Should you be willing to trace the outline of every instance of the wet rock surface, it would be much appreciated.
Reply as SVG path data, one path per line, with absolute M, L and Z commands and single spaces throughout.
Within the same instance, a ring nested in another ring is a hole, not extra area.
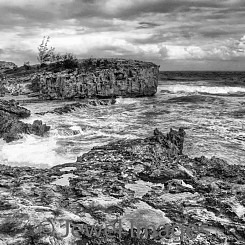
M 14 116 L 18 118 L 26 118 L 30 116 L 31 114 L 31 112 L 25 108 L 24 107 L 20 107 L 18 103 L 14 100 L 7 101 L 3 100 L 0 100 L 0 111 L 6 112 L 13 115 Z
M 22 138 L 22 134 L 34 134 L 40 136 L 44 136 L 47 131 L 49 131 L 50 127 L 45 124 L 43 124 L 41 120 L 36 120 L 31 124 L 25 123 L 21 121 L 20 120 L 20 119 L 29 117 L 31 113 L 29 113 L 31 112 L 23 107 L 19 106 L 18 102 L 14 101 L 15 100 L 8 101 L 0 100 L 0 138 L 3 138 L 6 142 L 10 142 Z
M 76 102 L 71 104 L 67 104 L 61 107 L 55 108 L 54 110 L 43 112 L 36 113 L 36 114 L 41 115 L 47 114 L 48 113 L 57 114 L 61 115 L 62 114 L 71 112 L 77 110 L 75 109 L 83 108 L 91 106 L 103 106 L 112 105 L 116 103 L 116 99 L 112 98 L 113 99 L 104 99 L 98 100 L 100 99 L 93 100 L 89 100 L 82 102 Z
M 185 132 L 181 127 L 179 130 L 171 130 L 166 135 L 156 128 L 153 135 L 145 139 L 123 140 L 117 141 L 103 146 L 97 147 L 77 158 L 77 162 L 60 165 L 49 169 L 38 169 L 27 167 L 13 167 L 0 165 L 0 241 L 2 245 L 56 244 L 127 244 L 197 244 L 201 245 L 214 244 L 245 244 L 244 222 L 245 206 L 244 198 L 245 194 L 245 166 L 230 165 L 221 159 L 201 157 L 192 159 L 182 154 Z M 122 232 L 106 237 L 104 232 L 99 238 L 93 233 L 91 237 L 86 232 L 78 231 L 81 225 L 91 227 L 121 220 Z M 157 236 L 152 237 L 150 231 L 145 238 L 143 228 L 137 239 L 137 229 L 129 231 L 131 222 L 139 226 L 152 225 L 157 228 Z M 70 233 L 67 237 L 63 237 L 66 232 L 64 220 L 69 220 Z M 40 229 L 40 223 L 47 222 L 48 218 L 51 223 L 46 230 Z M 178 229 L 181 225 L 185 232 L 181 243 Z M 167 227 L 175 232 L 169 232 L 161 227 Z M 48 234 L 53 226 L 54 231 L 53 235 Z

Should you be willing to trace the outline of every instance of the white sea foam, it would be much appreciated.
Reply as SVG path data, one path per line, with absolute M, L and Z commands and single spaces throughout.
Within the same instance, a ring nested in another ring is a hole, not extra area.
M 127 98 L 119 97 L 117 98 L 116 99 L 116 104 L 132 104 L 140 102 L 139 101 L 139 100 L 132 98 Z
M 92 147 L 105 144 L 118 139 L 129 139 L 148 136 L 156 126 L 163 132 L 168 131 L 170 127 L 177 128 L 180 126 L 187 128 L 187 134 L 185 146 L 185 153 L 191 156 L 196 156 L 203 155 L 211 157 L 213 155 L 219 156 L 233 163 L 245 163 L 244 150 L 244 130 L 242 126 L 244 123 L 244 118 L 233 118 L 230 112 L 240 110 L 241 106 L 240 101 L 243 98 L 224 98 L 225 106 L 220 103 L 215 103 L 211 100 L 204 101 L 201 105 L 195 104 L 191 107 L 187 106 L 183 103 L 161 103 L 166 101 L 166 94 L 159 93 L 155 96 L 146 98 L 117 98 L 116 104 L 112 106 L 102 106 L 87 108 L 82 108 L 66 114 L 60 115 L 53 114 L 39 115 L 33 114 L 36 112 L 47 111 L 61 106 L 53 103 L 31 104 L 25 106 L 32 111 L 32 116 L 22 121 L 32 123 L 36 119 L 41 120 L 48 125 L 51 126 L 51 130 L 44 137 L 40 137 L 32 135 L 24 135 L 23 139 L 9 143 L 7 143 L 0 139 L 0 163 L 4 163 L 9 165 L 47 167 L 63 163 L 74 162 L 78 156 L 89 151 Z M 200 93 L 223 94 L 245 92 L 245 87 L 215 86 L 217 87 L 204 86 L 200 83 L 170 83 L 166 82 L 159 85 L 159 90 L 168 90 L 172 93 L 187 95 L 191 93 L 197 94 Z M 225 112 L 220 116 L 219 111 Z M 163 111 L 169 111 L 168 115 Z
M 169 86 L 162 86 L 163 89 L 166 90 L 170 91 L 174 93 L 182 92 L 191 93 L 199 92 L 200 93 L 221 94 L 228 94 L 241 93 L 245 93 L 245 87 L 236 87 L 224 86 L 220 87 L 216 86 L 208 87 L 210 86 L 204 86 L 178 85 L 173 85 Z
M 7 144 L 2 141 L 0 144 L 1 145 L 0 149 L 1 149 L 0 161 L 6 163 L 13 165 L 18 165 L 39 166 L 46 167 L 64 163 L 77 159 L 75 157 L 71 158 L 71 156 L 65 156 L 58 154 L 55 150 L 58 148 L 57 143 L 57 139 L 54 137 L 48 137 L 42 138 L 37 136 L 31 135 L 24 135 L 24 138 Z

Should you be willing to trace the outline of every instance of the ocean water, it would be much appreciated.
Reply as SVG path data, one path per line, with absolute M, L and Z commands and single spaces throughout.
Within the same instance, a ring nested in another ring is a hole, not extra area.
M 186 133 L 184 153 L 192 157 L 204 155 L 208 157 L 216 156 L 225 159 L 231 164 L 245 164 L 245 72 L 164 72 L 160 74 L 158 92 L 154 97 L 136 98 L 118 98 L 116 105 L 84 108 L 78 109 L 74 112 L 62 115 L 47 114 L 42 116 L 34 114 L 37 112 L 46 111 L 60 106 L 65 103 L 50 102 L 21 104 L 32 111 L 32 116 L 22 121 L 32 123 L 35 119 L 39 119 L 51 126 L 51 130 L 45 138 L 32 135 L 24 135 L 23 139 L 10 143 L 0 140 L 0 162 L 13 166 L 24 166 L 49 167 L 63 163 L 74 162 L 78 156 L 90 150 L 93 146 L 106 144 L 119 139 L 130 139 L 152 135 L 154 129 L 158 128 L 165 133 L 171 128 L 177 129 L 184 126 Z

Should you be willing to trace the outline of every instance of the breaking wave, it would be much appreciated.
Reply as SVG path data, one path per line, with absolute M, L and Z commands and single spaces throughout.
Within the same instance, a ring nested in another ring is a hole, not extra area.
M 171 91 L 169 92 L 176 93 L 183 93 L 181 92 L 188 93 L 198 93 L 217 94 L 228 94 L 245 93 L 245 87 L 238 87 L 224 86 L 210 87 L 206 86 L 184 85 L 172 85 L 170 86 L 164 86 L 164 90 Z

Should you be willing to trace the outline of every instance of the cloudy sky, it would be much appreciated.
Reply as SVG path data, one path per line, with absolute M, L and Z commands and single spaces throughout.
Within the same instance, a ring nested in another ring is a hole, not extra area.
M 50 46 L 54 46 L 57 53 L 73 52 L 78 58 L 95 57 L 119 57 L 153 61 L 161 66 L 161 70 L 245 70 L 245 0 L 0 0 L 0 60 L 12 61 L 21 66 L 27 60 L 32 64 L 37 63 L 37 48 L 45 34 L 50 36 Z

